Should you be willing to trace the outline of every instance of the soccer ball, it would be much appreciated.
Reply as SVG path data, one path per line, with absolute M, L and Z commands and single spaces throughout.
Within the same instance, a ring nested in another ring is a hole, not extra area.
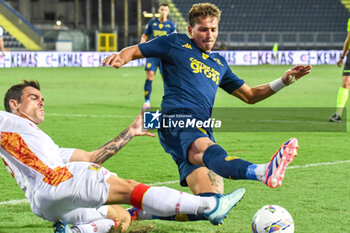
M 294 233 L 294 222 L 292 217 L 286 209 L 277 205 L 266 205 L 257 211 L 253 218 L 252 223 L 252 232 L 255 233 Z

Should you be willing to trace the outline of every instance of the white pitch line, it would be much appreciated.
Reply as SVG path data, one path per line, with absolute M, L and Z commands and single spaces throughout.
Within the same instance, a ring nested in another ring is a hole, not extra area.
M 86 114 L 69 114 L 51 113 L 46 113 L 45 115 L 49 116 L 66 117 L 73 117 L 78 118 L 82 117 L 91 118 L 120 118 L 135 118 L 136 114 L 135 116 L 127 115 L 106 115 Z M 315 121 L 295 120 L 275 120 L 261 119 L 259 120 L 245 120 L 243 121 L 250 122 L 257 122 L 255 121 L 262 122 L 282 123 L 301 123 L 318 124 L 329 125 L 333 125 L 335 124 L 331 122 Z M 347 123 L 342 123 L 345 124 Z
M 303 165 L 299 165 L 291 166 L 287 167 L 287 169 L 293 169 L 306 168 L 323 166 L 340 164 L 349 163 L 350 163 L 350 160 L 347 160 L 343 161 L 336 161 L 332 162 L 316 163 Z M 0 202 L 0 206 L 3 205 L 14 205 L 26 203 L 29 203 L 27 199 L 23 199 L 19 200 L 12 200 L 8 201 Z M 152 186 L 156 186 L 170 184 L 178 183 L 180 181 L 178 180 L 172 180 L 174 181 L 169 181 L 159 182 L 148 184 L 148 185 Z
M 13 200 L 1 202 L 0 201 L 0 205 L 15 205 L 24 203 L 28 203 L 30 202 L 26 199 L 23 199 L 19 200 Z
M 316 163 L 303 165 L 299 165 L 291 166 L 287 167 L 287 169 L 292 169 L 305 168 L 314 167 L 323 166 L 339 164 L 350 163 L 350 160 L 347 160 L 343 161 L 336 161 L 332 162 Z
M 178 183 L 180 181 L 178 180 L 172 180 L 174 181 L 169 181 L 159 182 L 148 184 L 150 186 L 156 186 L 170 184 Z
M 82 117 L 97 118 L 134 118 L 137 116 L 121 115 L 104 115 L 86 114 L 68 114 L 50 113 L 46 113 L 45 115 L 49 116 L 66 117 L 76 117 L 80 118 Z

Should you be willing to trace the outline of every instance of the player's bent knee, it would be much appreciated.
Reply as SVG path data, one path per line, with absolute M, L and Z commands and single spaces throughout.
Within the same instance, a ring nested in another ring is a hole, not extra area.
M 213 145 L 216 144 L 207 137 L 200 137 L 202 138 L 197 138 L 189 147 L 187 151 L 187 156 L 190 163 L 196 165 L 204 165 L 203 160 L 202 161 L 203 154 L 208 147 Z
M 343 79 L 342 87 L 348 89 L 350 89 L 350 76 L 344 76 Z
M 350 81 L 348 82 L 343 82 L 342 87 L 346 89 L 350 89 Z
M 152 81 L 153 81 L 155 74 L 153 71 L 146 71 L 146 79 Z
M 139 184 L 141 183 L 134 180 L 125 180 L 134 188 Z
M 110 186 L 109 188 L 109 192 L 106 204 L 129 204 L 131 194 L 134 188 L 137 184 L 137 182 L 135 181 L 122 179 L 115 176 L 112 176 L 108 178 L 107 182 Z

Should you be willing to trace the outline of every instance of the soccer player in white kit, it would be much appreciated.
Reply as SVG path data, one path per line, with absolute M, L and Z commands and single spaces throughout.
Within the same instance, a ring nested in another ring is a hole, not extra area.
M 56 223 L 54 232 L 79 232 L 83 233 L 98 232 L 108 232 L 112 226 L 120 226 L 125 231 L 130 223 L 130 216 L 128 212 L 117 204 L 130 204 L 151 214 L 159 216 L 170 216 L 176 214 L 202 214 L 214 225 L 221 224 L 228 213 L 244 196 L 245 189 L 241 188 L 228 194 L 209 197 L 200 197 L 165 187 L 153 187 L 131 180 L 122 179 L 100 165 L 118 151 L 135 136 L 144 135 L 155 136 L 150 133 L 143 131 L 140 113 L 133 123 L 115 138 L 94 151 L 88 152 L 79 149 L 67 148 L 61 148 L 37 126 L 44 120 L 44 99 L 40 91 L 40 83 L 33 81 L 26 81 L 11 87 L 5 95 L 4 103 L 6 111 L 0 111 L 0 154 L 8 170 L 16 180 L 28 199 L 33 213 L 42 218 Z M 71 229 L 66 223 L 73 224 Z

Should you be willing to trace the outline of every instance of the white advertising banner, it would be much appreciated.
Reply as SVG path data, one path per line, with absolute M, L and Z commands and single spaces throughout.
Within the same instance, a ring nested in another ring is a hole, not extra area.
M 276 52 L 268 51 L 212 51 L 219 53 L 224 57 L 225 57 L 229 65 L 260 65 L 264 64 L 283 65 L 309 64 L 314 65 L 320 65 L 327 64 L 332 65 L 336 63 L 343 52 L 340 50 L 317 50 L 313 51 L 280 51 Z M 5 56 L 0 59 L 0 68 L 23 67 L 100 67 L 104 58 L 113 53 L 110 52 L 57 52 L 53 51 L 43 52 L 5 52 Z M 140 59 L 129 62 L 126 66 L 143 66 L 145 63 L 145 59 Z
M 224 57 L 225 57 L 229 65 L 260 65 L 264 64 L 283 65 L 291 65 L 304 64 L 319 65 L 328 64 L 332 65 L 336 63 L 341 56 L 342 52 L 341 50 L 335 50 L 301 51 L 281 51 L 277 52 L 269 51 L 217 51 Z

